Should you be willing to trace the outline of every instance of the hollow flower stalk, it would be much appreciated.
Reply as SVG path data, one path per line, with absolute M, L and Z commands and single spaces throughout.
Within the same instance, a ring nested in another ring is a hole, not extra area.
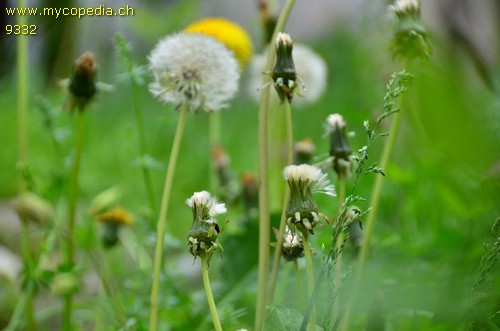
M 300 165 L 290 165 L 285 168 L 283 174 L 290 188 L 290 201 L 286 212 L 287 222 L 293 232 L 297 228 L 304 236 L 307 239 L 309 233 L 314 234 L 313 228 L 320 223 L 320 217 L 328 221 L 327 217 L 318 211 L 318 207 L 313 196 L 314 193 L 322 193 L 332 197 L 336 196 L 335 188 L 330 182 L 326 174 L 321 171 L 318 167 L 306 164 Z
M 163 102 L 172 103 L 179 109 L 183 103 L 187 104 L 190 111 L 197 112 L 201 110 L 209 112 L 217 111 L 226 106 L 228 101 L 234 96 L 238 89 L 239 71 L 239 66 L 232 52 L 214 38 L 202 34 L 180 33 L 163 38 L 154 48 L 149 57 L 150 69 L 154 76 L 154 82 L 149 85 L 151 93 Z

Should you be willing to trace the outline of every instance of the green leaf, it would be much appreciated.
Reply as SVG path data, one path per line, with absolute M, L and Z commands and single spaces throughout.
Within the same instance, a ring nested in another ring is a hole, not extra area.
M 302 314 L 301 314 L 295 310 L 287 308 L 283 306 L 273 306 L 265 322 L 264 331 L 299 331 L 303 318 Z M 324 329 L 316 325 L 316 331 L 321 331 Z

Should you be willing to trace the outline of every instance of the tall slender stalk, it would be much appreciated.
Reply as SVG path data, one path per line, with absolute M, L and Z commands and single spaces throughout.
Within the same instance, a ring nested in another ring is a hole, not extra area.
M 305 305 L 307 299 L 305 294 L 304 291 L 304 285 L 298 264 L 298 259 L 293 260 L 295 274 L 300 298 L 299 299 L 299 307 L 300 311 L 302 311 L 306 308 Z
M 81 157 L 84 134 L 84 115 L 85 111 L 82 108 L 78 113 L 76 133 L 76 137 L 75 156 L 72 170 L 70 191 L 69 204 L 69 213 L 66 238 L 66 243 L 64 252 L 64 261 L 67 267 L 74 265 L 74 230 L 79 191 L 79 180 Z M 69 294 L 64 297 L 62 321 L 62 330 L 67 331 L 72 330 L 71 322 L 73 294 Z
M 26 162 L 27 154 L 27 135 L 26 131 L 27 113 L 28 85 L 28 54 L 27 50 L 28 42 L 27 36 L 21 35 L 16 37 L 17 57 L 17 109 L 18 141 L 18 161 L 21 165 Z M 25 15 L 17 15 L 17 23 L 21 26 L 25 25 L 27 20 Z M 24 7 L 26 2 L 25 0 L 18 0 L 18 7 Z M 20 180 L 20 191 L 24 190 L 24 183 Z
M 156 241 L 154 263 L 154 269 L 150 308 L 149 331 L 156 331 L 158 322 L 158 304 L 160 281 L 161 267 L 163 256 L 163 247 L 168 211 L 171 190 L 180 147 L 184 130 L 188 109 L 188 105 L 185 101 L 181 106 L 179 117 L 169 160 L 164 187 L 159 214 Z
M 22 246 L 23 258 L 26 269 L 26 281 L 31 282 L 34 274 L 34 263 L 33 259 L 31 255 L 30 240 L 29 225 L 29 220 L 23 218 L 21 219 L 22 231 L 21 238 L 22 242 Z M 28 331 L 32 331 L 36 330 L 36 326 L 34 317 L 33 300 L 32 295 L 28 295 L 26 299 L 25 313 L 26 321 L 26 326 Z
M 262 330 L 266 313 L 265 311 L 266 301 L 267 281 L 269 265 L 270 224 L 269 203 L 269 188 L 268 153 L 269 142 L 268 141 L 268 117 L 269 97 L 270 93 L 269 89 L 264 89 L 261 95 L 259 113 L 258 118 L 259 122 L 258 127 L 259 161 L 259 253 L 258 276 L 258 289 L 256 305 L 255 331 Z M 293 7 L 295 0 L 287 0 L 281 13 L 275 28 L 272 39 L 273 44 L 277 33 L 283 29 Z M 266 71 L 270 72 L 274 63 L 276 55 L 276 49 L 271 45 L 268 50 L 268 55 L 266 65 Z M 270 74 L 266 73 L 263 80 L 264 84 L 271 80 Z
M 341 331 L 348 331 L 351 323 L 353 311 L 358 303 L 360 290 L 366 264 L 370 249 L 371 242 L 381 194 L 385 177 L 380 175 L 376 177 L 374 186 L 372 190 L 371 199 L 371 209 L 366 221 L 364 224 L 365 229 L 363 239 L 357 264 L 353 290 L 351 293 L 351 299 L 348 305 L 344 318 L 341 323 L 339 329 Z M 401 112 L 396 112 L 390 125 L 389 135 L 383 150 L 379 165 L 382 169 L 386 169 L 389 163 L 395 143 L 401 120 Z M 399 96 L 399 101 L 399 109 L 403 101 L 403 96 Z
M 310 249 L 309 240 L 305 237 L 303 241 L 304 245 L 304 252 L 306 263 L 307 287 L 308 291 L 307 292 L 307 297 L 312 297 L 314 289 L 314 272 L 313 268 L 312 255 Z M 314 331 L 316 326 L 316 318 L 315 305 L 313 302 L 313 306 L 310 319 L 309 318 L 308 331 Z
M 338 236 L 336 243 L 337 249 L 340 251 L 336 259 L 335 266 L 334 283 L 335 281 L 335 297 L 334 302 L 332 308 L 332 314 L 331 325 L 335 324 L 339 317 L 340 301 L 339 288 L 338 284 L 340 283 L 342 270 L 342 253 L 341 248 L 343 244 L 344 240 L 344 235 L 342 231 Z M 345 176 L 341 173 L 339 173 L 338 187 L 339 209 L 338 215 L 340 214 L 345 200 L 346 194 L 346 183 Z M 337 216 L 337 222 L 342 222 L 344 221 Z
M 214 327 L 216 331 L 222 331 L 221 324 L 218 315 L 215 303 L 211 289 L 209 277 L 208 272 L 208 262 L 206 256 L 201 256 L 202 268 L 202 274 L 203 282 L 210 310 L 213 320 Z
M 271 304 L 272 302 L 276 286 L 277 276 L 280 263 L 285 230 L 286 228 L 286 212 L 290 198 L 290 190 L 287 183 L 285 185 L 285 192 L 284 196 L 278 237 L 273 260 L 273 264 L 269 283 L 268 292 L 267 305 Z M 288 165 L 293 163 L 293 130 L 291 108 L 288 100 L 285 100 L 284 105 L 285 110 L 287 139 L 286 140 L 287 162 Z

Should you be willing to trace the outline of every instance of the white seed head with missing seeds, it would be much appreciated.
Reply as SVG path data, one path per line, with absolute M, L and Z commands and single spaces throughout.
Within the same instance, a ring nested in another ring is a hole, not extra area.
M 285 179 L 289 182 L 300 182 L 300 181 L 309 183 L 312 187 L 312 193 L 322 193 L 334 197 L 336 196 L 335 189 L 334 185 L 331 184 L 328 178 L 327 174 L 323 173 L 320 168 L 312 165 L 306 164 L 302 164 L 300 165 L 290 165 L 285 168 L 283 174 Z

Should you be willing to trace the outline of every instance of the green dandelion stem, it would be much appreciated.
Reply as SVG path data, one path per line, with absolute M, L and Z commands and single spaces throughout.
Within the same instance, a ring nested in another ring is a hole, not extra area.
M 300 298 L 299 299 L 299 308 L 301 311 L 305 309 L 304 305 L 307 299 L 305 295 L 304 288 L 304 284 L 303 282 L 301 273 L 299 269 L 298 262 L 298 258 L 293 261 L 297 285 L 297 286 L 299 293 Z
M 268 151 L 269 147 L 268 134 L 268 115 L 270 88 L 262 90 L 258 120 L 259 122 L 258 127 L 259 173 L 259 252 L 258 275 L 258 288 L 256 306 L 255 331 L 262 331 L 266 313 L 265 309 L 267 297 L 266 293 L 267 289 L 269 265 L 270 225 L 269 200 L 269 168 Z M 270 45 L 266 65 L 266 73 L 263 79 L 263 85 L 272 79 L 270 73 L 276 57 L 276 50 L 274 43 L 277 33 L 281 31 L 284 27 L 293 7 L 295 0 L 288 0 L 285 4 L 276 25 Z
M 148 330 L 153 331 L 157 331 L 158 311 L 158 303 L 160 282 L 161 266 L 163 255 L 163 246 L 166 229 L 167 216 L 170 197 L 176 165 L 185 125 L 188 108 L 188 104 L 184 102 L 181 106 L 179 117 L 168 165 L 160 209 L 157 232 L 155 251 L 153 280 L 151 296 L 149 328 Z
M 27 133 L 26 129 L 27 115 L 28 91 L 28 45 L 28 37 L 24 35 L 20 35 L 16 37 L 17 57 L 17 105 L 18 147 L 18 164 L 23 166 L 27 158 Z M 20 27 L 26 25 L 27 17 L 22 15 L 17 15 L 17 23 Z M 20 178 L 19 185 L 20 191 L 24 191 L 25 185 Z M 19 6 L 21 7 L 25 6 L 26 0 L 19 0 Z
M 385 176 L 379 175 L 376 178 L 372 191 L 371 198 L 371 209 L 364 224 L 364 230 L 363 241 L 360 250 L 359 257 L 357 262 L 356 273 L 354 281 L 354 287 L 351 293 L 351 299 L 349 303 L 343 320 L 339 328 L 340 331 L 349 331 L 353 312 L 358 303 L 360 290 L 366 264 L 369 254 L 371 242 L 382 190 L 384 182 Z M 401 120 L 401 112 L 395 113 L 390 127 L 389 134 L 386 144 L 384 146 L 383 152 L 379 164 L 382 169 L 387 169 L 395 143 Z M 399 100 L 399 107 L 400 109 L 404 98 L 400 95 Z
M 214 327 L 216 331 L 222 331 L 221 323 L 220 322 L 217 311 L 211 288 L 210 283 L 208 272 L 208 262 L 206 256 L 201 256 L 202 268 L 202 274 L 203 282 L 208 303 L 213 320 Z
M 276 285 L 278 271 L 279 269 L 286 225 L 286 210 L 290 200 L 290 190 L 288 184 L 285 182 L 285 192 L 284 196 L 278 237 L 273 260 L 272 272 L 270 277 L 267 304 L 268 305 L 272 303 Z M 289 101 L 285 100 L 284 104 L 286 120 L 285 119 L 286 125 L 287 139 L 286 137 L 287 164 L 289 165 L 293 163 L 293 130 L 291 109 Z
M 344 234 L 342 231 L 338 236 L 336 243 L 337 250 L 339 251 L 335 264 L 335 271 L 334 278 L 335 284 L 334 293 L 335 297 L 334 302 L 332 308 L 331 321 L 331 325 L 335 325 L 335 323 L 339 317 L 340 305 L 339 284 L 341 280 L 342 268 L 342 253 L 341 248 L 343 244 L 344 240 Z M 344 176 L 340 172 L 339 176 L 338 185 L 339 210 L 338 214 L 340 214 L 346 197 L 346 181 Z M 344 221 L 337 217 L 337 222 L 342 222 Z
M 85 122 L 84 119 L 84 109 L 79 109 L 77 116 L 76 141 L 75 156 L 71 180 L 69 204 L 69 216 L 68 221 L 66 245 L 64 253 L 64 260 L 67 267 L 73 266 L 74 262 L 74 231 L 79 190 L 79 180 L 81 157 L 83 143 Z M 73 294 L 69 294 L 64 297 L 63 301 L 62 330 L 64 331 L 68 331 L 72 330 L 71 320 L 72 318 Z
M 306 263 L 306 268 L 308 296 L 312 297 L 314 290 L 314 274 L 312 258 L 309 241 L 307 238 L 304 238 L 304 251 Z M 313 302 L 312 310 L 309 321 L 308 327 L 308 331 L 314 331 L 316 324 L 316 318 L 315 305 Z

